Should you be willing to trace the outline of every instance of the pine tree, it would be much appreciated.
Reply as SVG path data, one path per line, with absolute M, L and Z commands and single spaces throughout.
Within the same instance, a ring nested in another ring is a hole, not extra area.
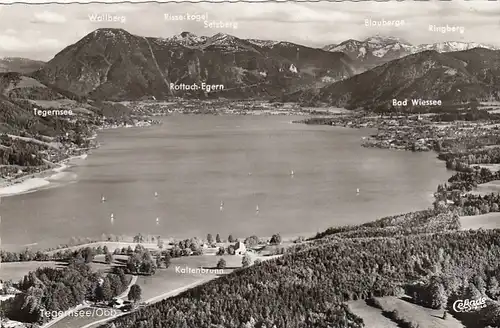
M 248 253 L 244 255 L 242 259 L 242 265 L 244 268 L 248 267 L 252 264 L 252 260 L 249 254 Z
M 218 261 L 217 266 L 218 269 L 222 269 L 226 268 L 226 261 L 222 258 Z
M 437 309 L 441 308 L 445 308 L 447 303 L 447 294 L 443 285 L 443 284 L 435 280 L 431 281 L 430 289 L 431 303 L 431 307 Z
M 498 297 L 500 293 L 500 289 L 499 284 L 495 276 L 492 276 L 489 280 L 487 291 L 488 295 L 493 299 L 496 300 Z
M 105 261 L 107 264 L 111 264 L 113 261 L 113 257 L 112 255 L 109 251 L 105 253 Z
M 135 302 L 135 303 L 140 301 L 142 297 L 142 290 L 140 286 L 136 284 L 135 284 L 131 286 L 131 287 L 128 294 L 128 300 Z
M 165 267 L 168 268 L 170 266 L 171 262 L 171 257 L 169 253 L 168 252 L 165 254 L 164 261 Z

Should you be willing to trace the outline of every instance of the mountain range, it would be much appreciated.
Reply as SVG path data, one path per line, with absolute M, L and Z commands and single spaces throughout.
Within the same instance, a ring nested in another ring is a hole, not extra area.
M 107 28 L 94 31 L 76 43 L 65 48 L 33 75 L 39 80 L 75 93 L 97 99 L 119 100 L 130 99 L 138 99 L 144 96 L 153 96 L 157 99 L 164 99 L 171 96 L 190 97 L 225 97 L 230 98 L 273 97 L 285 94 L 303 88 L 320 86 L 355 75 L 349 56 L 342 53 L 327 51 L 284 42 L 277 43 L 271 47 L 260 46 L 255 42 L 220 33 L 210 37 L 199 37 L 187 32 L 170 38 L 153 38 L 134 35 L 122 29 L 113 29 Z M 214 85 L 223 85 L 225 90 L 214 94 L 205 94 L 203 90 L 174 92 L 170 87 L 171 83 L 192 85 L 204 83 Z
M 25 58 L 15 57 L 5 57 L 0 59 L 0 73 L 7 72 L 15 72 L 28 74 L 33 72 L 41 68 L 46 62 L 41 61 L 33 60 Z
M 289 42 L 239 38 L 227 34 L 219 33 L 211 37 L 199 36 L 186 32 L 167 38 L 144 37 L 132 34 L 122 29 L 102 28 L 90 33 L 77 42 L 65 48 L 47 63 L 35 62 L 25 66 L 39 68 L 29 76 L 44 84 L 83 97 L 96 100 L 134 100 L 147 98 L 168 99 L 173 97 L 196 98 L 258 98 L 305 102 L 321 103 L 358 108 L 382 103 L 397 97 L 409 96 L 426 99 L 435 98 L 452 101 L 471 98 L 496 98 L 499 49 L 492 46 L 477 43 L 447 42 L 431 44 L 413 45 L 399 38 L 375 36 L 362 41 L 350 40 L 334 45 L 328 45 L 320 49 Z M 201 85 L 201 83 L 224 86 L 224 90 L 208 93 L 203 90 L 171 90 L 171 84 Z
M 418 53 L 429 50 L 433 50 L 441 53 L 446 52 L 450 52 L 463 51 L 475 48 L 482 48 L 494 50 L 498 50 L 500 48 L 490 45 L 472 42 L 448 41 L 438 43 L 414 45 L 400 38 L 390 37 L 383 37 L 378 35 L 361 41 L 351 39 L 338 44 L 333 44 L 323 47 L 323 50 L 335 52 L 342 52 L 349 56 L 355 64 L 358 71 L 364 71 L 393 60 L 401 58 L 411 54 Z
M 296 92 L 286 97 L 286 101 L 293 101 L 310 104 L 325 103 L 330 105 L 352 109 L 374 109 L 381 106 L 386 109 L 391 108 L 392 99 L 414 99 L 439 100 L 448 105 L 467 102 L 473 99 L 482 100 L 500 100 L 500 51 L 481 48 L 474 48 L 469 50 L 456 52 L 440 53 L 434 50 L 428 50 L 391 61 L 348 79 L 322 88 Z

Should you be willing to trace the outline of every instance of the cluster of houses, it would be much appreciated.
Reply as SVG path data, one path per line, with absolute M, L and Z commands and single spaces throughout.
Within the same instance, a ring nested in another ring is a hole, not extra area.
M 20 291 L 13 287 L 7 287 L 0 279 L 0 303 L 8 299 L 12 298 L 18 293 L 20 293 Z M 23 323 L 21 322 L 10 320 L 6 318 L 0 318 L 0 327 L 5 328 L 20 328 L 25 327 Z

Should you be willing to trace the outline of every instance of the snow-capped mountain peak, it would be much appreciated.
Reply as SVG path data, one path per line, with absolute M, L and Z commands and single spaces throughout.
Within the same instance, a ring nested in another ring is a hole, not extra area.
M 339 44 L 326 45 L 323 50 L 334 52 L 343 52 L 359 64 L 362 70 L 370 69 L 376 66 L 395 59 L 401 58 L 407 55 L 413 54 L 428 50 L 434 50 L 438 52 L 450 52 L 467 50 L 478 47 L 494 50 L 499 48 L 488 45 L 472 42 L 449 41 L 429 44 L 413 45 L 402 39 L 396 37 L 376 35 L 361 41 L 349 39 Z
M 174 36 L 167 40 L 169 40 L 187 46 L 194 46 L 202 44 L 206 42 L 208 38 L 205 36 L 198 36 L 190 32 L 183 32 L 178 35 Z
M 249 42 L 258 46 L 267 48 L 271 48 L 275 45 L 279 43 L 280 43 L 280 41 L 268 40 L 250 39 L 248 39 Z
M 434 50 L 440 52 L 447 52 L 462 51 L 471 49 L 479 47 L 494 50 L 498 50 L 498 48 L 490 45 L 473 42 L 453 41 L 446 41 L 444 42 L 428 44 L 423 44 L 416 46 L 412 47 L 412 53 L 415 53 L 426 50 Z

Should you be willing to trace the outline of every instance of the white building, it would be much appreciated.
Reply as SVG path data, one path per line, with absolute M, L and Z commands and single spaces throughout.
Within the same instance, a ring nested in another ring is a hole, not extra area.
M 238 255 L 243 255 L 247 252 L 246 247 L 243 242 L 238 241 L 235 245 L 234 247 L 235 249 L 235 254 Z
M 115 298 L 107 305 L 111 306 L 116 309 L 120 309 L 122 307 L 126 304 L 124 300 L 120 298 Z

